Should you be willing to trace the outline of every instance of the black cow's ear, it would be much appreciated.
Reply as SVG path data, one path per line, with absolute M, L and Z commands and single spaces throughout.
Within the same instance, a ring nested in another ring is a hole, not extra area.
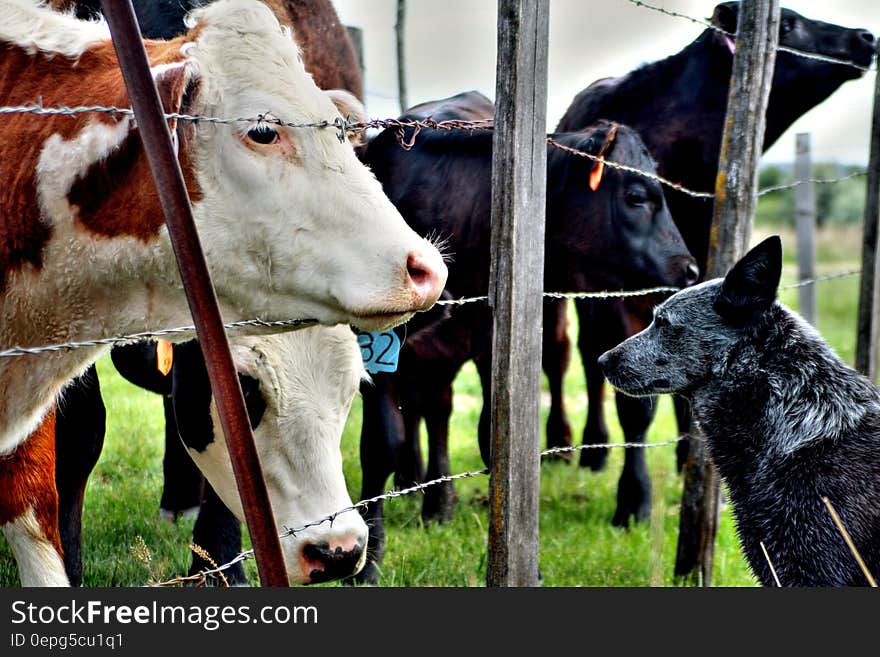
M 782 252 L 781 241 L 778 236 L 771 236 L 752 249 L 729 271 L 722 284 L 719 294 L 714 303 L 714 308 L 723 318 L 734 323 L 746 322 L 770 308 L 775 301 L 782 270 Z
M 724 2 L 715 7 L 711 20 L 713 25 L 730 34 L 735 34 L 737 30 L 738 14 L 738 2 Z

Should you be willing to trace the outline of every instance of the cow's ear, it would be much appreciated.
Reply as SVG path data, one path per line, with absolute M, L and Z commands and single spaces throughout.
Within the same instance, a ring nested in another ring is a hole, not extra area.
M 340 113 L 345 120 L 351 123 L 367 122 L 367 116 L 365 108 L 363 104 L 358 98 L 348 91 L 340 89 L 334 89 L 325 91 Z M 348 133 L 348 140 L 355 146 L 361 146 L 365 141 L 365 132 L 356 132 Z
M 714 305 L 716 312 L 728 321 L 735 323 L 745 323 L 769 309 L 775 301 L 781 275 L 782 261 L 782 253 L 781 240 L 777 235 L 766 239 L 752 249 L 729 271 L 722 284 Z
M 181 113 L 187 96 L 191 96 L 195 82 L 191 66 L 184 62 L 174 62 L 176 63 L 158 65 L 151 68 L 151 72 L 157 87 L 163 107 L 166 113 L 172 114 Z M 177 119 L 169 119 L 169 128 L 173 135 L 177 124 Z

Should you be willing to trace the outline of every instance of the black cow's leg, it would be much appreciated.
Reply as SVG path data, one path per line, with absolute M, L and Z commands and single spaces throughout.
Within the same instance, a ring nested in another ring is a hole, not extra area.
M 605 418 L 603 404 L 605 380 L 597 361 L 603 351 L 602 346 L 604 342 L 601 338 L 601 312 L 597 302 L 584 301 L 578 300 L 576 304 L 579 322 L 578 345 L 582 360 L 585 376 L 585 383 L 587 391 L 587 417 L 582 441 L 582 445 L 599 445 L 608 443 L 608 430 Z M 582 450 L 579 459 L 579 465 L 597 471 L 602 470 L 607 463 L 608 449 L 603 447 Z
M 425 407 L 424 414 L 428 437 L 429 457 L 426 480 L 430 481 L 451 474 L 448 447 L 449 424 L 453 403 L 453 386 L 447 386 L 431 395 L 430 404 Z M 452 482 L 444 482 L 425 489 L 422 516 L 425 521 L 446 521 L 451 520 L 456 502 L 455 488 Z
M 241 523 L 218 497 L 209 483 L 204 481 L 204 493 L 198 515 L 193 528 L 193 543 L 206 551 L 215 564 L 213 564 L 201 557 L 197 552 L 193 552 L 193 560 L 189 571 L 190 575 L 212 568 L 216 565 L 223 565 L 234 559 L 241 552 L 242 542 Z M 222 571 L 230 586 L 243 586 L 248 584 L 242 564 L 238 563 Z M 222 581 L 219 575 L 208 575 L 208 584 L 219 585 Z
M 362 481 L 361 500 L 382 494 L 389 476 L 394 472 L 397 452 L 403 442 L 404 428 L 393 377 L 385 374 L 373 375 L 373 382 L 364 382 L 361 386 L 363 412 L 360 445 L 360 455 L 362 470 Z M 367 562 L 361 572 L 345 581 L 349 583 L 373 584 L 378 582 L 379 570 L 385 551 L 385 534 L 382 501 L 369 505 L 360 511 L 369 529 Z
M 84 495 L 88 478 L 99 458 L 104 443 L 106 414 L 96 370 L 93 364 L 83 375 L 67 386 L 59 404 L 56 419 L 56 485 L 58 493 L 60 538 L 64 553 L 64 566 L 72 586 L 82 585 L 81 535 Z
M 680 474 L 688 457 L 690 447 L 689 442 L 689 438 L 692 427 L 692 418 L 689 404 L 685 399 L 674 395 L 673 400 L 676 416 L 679 436 L 686 437 L 676 444 L 676 462 L 677 470 Z
M 550 408 L 546 426 L 547 448 L 571 446 L 571 428 L 564 408 L 563 380 L 570 361 L 570 343 L 567 331 L 567 300 L 544 300 L 542 366 L 547 379 L 550 398 Z M 571 452 L 564 452 L 554 457 L 570 461 L 572 457 Z
M 632 516 L 637 522 L 649 520 L 651 512 L 651 482 L 647 467 L 645 448 L 627 448 L 625 452 L 624 467 L 618 484 L 617 507 L 611 523 L 617 526 L 627 527 Z M 656 397 L 633 398 L 618 392 L 616 399 L 618 416 L 621 424 L 626 442 L 643 443 L 648 428 L 655 414 Z
M 486 468 L 491 466 L 491 397 L 492 355 L 491 350 L 474 358 L 474 362 L 481 382 L 483 401 L 478 427 L 478 433 L 479 447 L 482 460 Z
M 163 487 L 160 503 L 160 515 L 169 521 L 176 522 L 181 516 L 197 514 L 202 497 L 203 476 L 187 452 L 180 438 L 170 395 L 164 395 L 163 400 L 165 423 L 165 450 L 163 458 Z

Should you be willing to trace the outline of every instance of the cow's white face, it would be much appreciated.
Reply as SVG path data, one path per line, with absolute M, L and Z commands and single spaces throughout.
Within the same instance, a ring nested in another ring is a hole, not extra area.
M 325 323 L 347 322 L 372 330 L 402 322 L 413 312 L 431 307 L 445 286 L 446 268 L 437 249 L 413 232 L 390 202 L 372 173 L 358 161 L 350 142 L 340 142 L 335 129 L 291 128 L 275 125 L 199 123 L 196 129 L 194 166 L 203 198 L 193 205 L 199 231 L 220 301 L 226 310 L 237 315 L 274 319 L 314 317 Z M 194 42 L 183 47 L 198 80 L 191 112 L 221 117 L 254 117 L 265 113 L 284 121 L 297 123 L 332 120 L 341 114 L 328 93 L 320 91 L 302 67 L 295 45 L 266 7 L 258 3 L 218 2 L 197 13 L 201 25 Z M 230 30 L 240 33 L 236 40 L 230 40 Z M 230 51 L 229 42 L 241 44 Z
M 340 438 L 364 369 L 356 338 L 348 326 L 316 327 L 278 335 L 232 339 L 232 348 L 237 370 L 246 377 L 245 394 L 260 408 L 254 435 L 278 530 L 297 527 L 326 517 L 352 504 L 343 476 Z M 324 522 L 282 539 L 281 543 L 290 582 L 304 584 L 348 576 L 359 572 L 365 563 L 368 528 L 357 511 L 340 514 L 333 522 Z M 212 403 L 213 442 L 199 451 L 187 445 L 188 451 L 220 497 L 239 519 L 245 519 L 216 409 Z

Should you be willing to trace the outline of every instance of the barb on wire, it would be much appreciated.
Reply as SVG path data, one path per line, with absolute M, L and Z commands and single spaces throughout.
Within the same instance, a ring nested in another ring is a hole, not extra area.
M 715 25 L 709 21 L 695 18 L 686 14 L 648 3 L 641 0 L 626 0 L 637 7 L 648 9 L 671 17 L 680 18 L 705 27 L 730 38 L 734 39 L 735 35 Z M 806 51 L 799 50 L 784 46 L 777 46 L 777 51 L 784 52 L 808 59 L 816 60 L 848 66 L 865 72 L 872 70 L 872 66 L 864 66 L 851 61 L 836 58 Z
M 430 481 L 416 484 L 410 487 L 398 490 L 392 490 L 380 495 L 365 499 L 321 518 L 292 528 L 286 528 L 278 537 L 282 539 L 292 537 L 309 528 L 334 521 L 338 516 L 360 509 L 377 502 L 401 497 L 422 491 L 434 485 L 489 474 L 488 467 L 478 470 L 468 471 L 452 475 L 446 475 Z M 589 444 L 573 446 L 549 448 L 539 453 L 541 457 L 566 452 L 572 452 L 587 449 L 606 449 L 611 448 L 646 449 L 672 445 L 688 438 L 683 435 L 674 439 L 648 443 L 625 442 L 619 443 Z M 169 586 L 191 582 L 204 583 L 209 576 L 219 574 L 236 564 L 253 557 L 253 549 L 248 549 L 240 553 L 230 561 L 214 568 L 204 569 L 197 574 L 178 577 L 159 583 L 151 584 L 156 587 Z
M 807 183 L 824 184 L 831 184 L 840 182 L 851 179 L 856 177 L 867 176 L 868 171 L 858 171 L 838 178 L 828 179 L 822 179 L 814 178 L 794 181 L 790 183 L 772 186 L 759 190 L 758 197 L 771 193 L 791 189 Z

